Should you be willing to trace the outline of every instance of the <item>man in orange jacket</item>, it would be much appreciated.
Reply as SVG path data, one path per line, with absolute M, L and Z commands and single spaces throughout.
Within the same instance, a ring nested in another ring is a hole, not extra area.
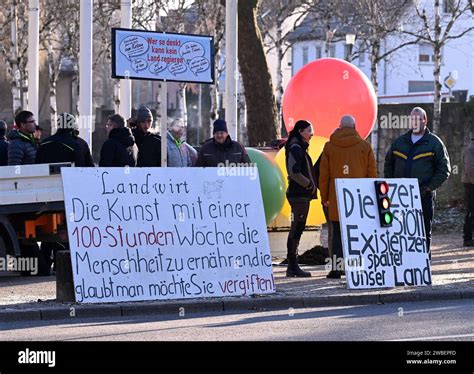
M 337 265 L 343 261 L 343 256 L 341 236 L 335 186 L 335 179 L 342 178 L 377 178 L 377 170 L 376 163 L 372 148 L 369 143 L 362 139 L 356 130 L 356 125 L 355 120 L 352 116 L 346 115 L 341 120 L 340 126 L 332 135 L 329 142 L 325 146 L 323 150 L 320 169 L 319 186 L 323 205 L 329 208 L 329 217 L 333 226 L 333 237 L 332 246 L 333 252 L 332 269 L 327 276 L 329 278 L 338 279 L 344 274 L 341 267 Z

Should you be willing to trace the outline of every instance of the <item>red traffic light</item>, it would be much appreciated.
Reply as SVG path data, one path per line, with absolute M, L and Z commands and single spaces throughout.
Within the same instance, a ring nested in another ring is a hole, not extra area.
M 379 193 L 383 195 L 384 195 L 388 194 L 389 190 L 389 186 L 388 183 L 384 182 L 383 182 L 379 184 L 378 183 Z

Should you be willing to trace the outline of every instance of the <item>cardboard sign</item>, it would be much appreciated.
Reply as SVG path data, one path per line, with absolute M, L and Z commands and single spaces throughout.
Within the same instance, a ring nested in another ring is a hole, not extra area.
M 392 227 L 382 228 L 380 223 L 374 182 L 384 179 L 336 179 L 336 188 L 346 274 L 348 287 L 354 289 L 380 288 L 410 286 L 427 286 L 432 284 L 430 263 L 427 251 L 427 246 L 419 186 L 417 179 L 386 179 L 390 186 L 389 197 L 392 202 L 391 211 L 394 215 Z
M 170 81 L 214 84 L 214 42 L 212 36 L 204 36 L 168 33 L 162 33 L 139 30 L 112 28 L 112 35 L 113 46 L 112 51 L 112 78 L 138 79 Z
M 236 168 L 229 174 L 221 173 L 219 168 L 63 168 L 62 172 L 76 302 L 85 303 L 237 296 L 274 293 L 275 289 L 270 251 L 258 174 L 253 168 Z

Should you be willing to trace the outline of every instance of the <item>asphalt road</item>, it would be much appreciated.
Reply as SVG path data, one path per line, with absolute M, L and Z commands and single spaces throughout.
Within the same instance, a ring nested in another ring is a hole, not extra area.
M 360 306 L 274 311 L 262 311 L 204 314 L 192 314 L 172 315 L 152 317 L 144 317 L 76 320 L 73 316 L 70 320 L 58 321 L 43 321 L 8 323 L 0 323 L 0 340 L 101 341 L 245 341 L 253 340 L 266 341 L 393 341 L 474 341 L 474 300 L 461 300 L 460 301 L 422 302 Z

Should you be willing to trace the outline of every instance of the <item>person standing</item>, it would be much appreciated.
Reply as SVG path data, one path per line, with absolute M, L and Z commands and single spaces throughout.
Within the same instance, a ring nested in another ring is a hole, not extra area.
M 427 128 L 428 118 L 426 113 L 421 107 L 417 107 L 412 110 L 410 117 L 411 130 L 399 137 L 391 146 L 386 156 L 385 160 L 384 173 L 386 178 L 417 178 L 419 183 L 421 195 L 421 200 L 426 234 L 427 250 L 431 260 L 431 241 L 432 223 L 434 212 L 434 205 L 436 197 L 435 191 L 449 178 L 451 171 L 449 156 L 445 146 L 439 137 L 434 134 Z
M 40 145 L 36 157 L 36 164 L 73 162 L 75 167 L 84 167 L 84 161 L 81 149 L 78 143 L 73 137 L 73 133 L 76 128 L 76 120 L 74 116 L 68 113 L 63 113 L 58 116 L 57 123 L 57 130 L 55 134 L 45 139 Z
M 180 119 L 174 121 L 171 125 L 167 134 L 167 149 L 168 153 L 167 158 L 167 163 L 168 167 L 192 167 L 197 159 L 197 151 L 191 146 L 183 140 L 184 134 L 184 125 Z
M 463 230 L 463 247 L 474 247 L 474 243 L 472 235 L 474 212 L 474 133 L 470 132 L 470 144 L 464 149 L 463 158 L 463 168 L 462 183 L 464 184 L 465 196 L 464 202 L 466 213 Z
M 200 151 L 196 163 L 195 167 L 227 167 L 249 165 L 251 161 L 244 147 L 239 143 L 231 139 L 227 127 L 227 123 L 221 119 L 217 119 L 213 125 L 213 138 L 212 138 L 205 142 Z
M 34 136 L 36 129 L 36 121 L 32 112 L 26 111 L 20 111 L 15 117 L 15 122 L 17 129 L 10 133 L 10 144 L 8 148 L 8 165 L 21 165 L 34 164 L 35 162 L 38 145 Z
M 375 158 L 371 147 L 369 143 L 361 138 L 356 129 L 355 119 L 351 116 L 347 115 L 341 119 L 339 129 L 332 134 L 329 141 L 324 147 L 321 160 L 319 186 L 323 205 L 328 208 L 329 218 L 332 224 L 332 248 L 333 254 L 331 271 L 328 273 L 327 278 L 332 279 L 340 279 L 344 274 L 342 265 L 344 260 L 342 244 L 341 230 L 338 211 L 335 184 L 335 180 L 339 178 L 377 178 L 376 163 Z
M 138 153 L 137 166 L 142 167 L 161 167 L 161 137 L 157 134 L 151 132 L 150 129 L 153 123 L 153 116 L 151 110 L 147 107 L 142 105 L 138 109 L 135 120 L 130 123 L 135 141 L 138 148 Z
M 7 130 L 7 124 L 4 120 L 0 120 L 0 166 L 6 166 L 8 163 L 8 153 L 9 141 L 8 141 L 6 136 Z
M 299 267 L 297 259 L 299 243 L 305 228 L 311 200 L 317 199 L 317 181 L 315 172 L 311 158 L 308 153 L 308 149 L 310 140 L 314 134 L 312 125 L 309 121 L 299 120 L 295 125 L 289 136 L 285 146 L 285 157 L 289 183 L 286 195 L 291 208 L 291 226 L 287 241 L 287 257 L 288 265 L 286 275 L 288 277 L 311 277 L 311 273 L 304 271 Z
M 126 127 L 124 118 L 120 114 L 115 114 L 108 117 L 106 127 L 108 134 L 108 140 L 102 145 L 100 157 L 99 167 L 126 167 L 124 166 L 135 167 L 137 164 L 138 152 L 138 148 L 135 143 L 135 140 L 130 129 Z

